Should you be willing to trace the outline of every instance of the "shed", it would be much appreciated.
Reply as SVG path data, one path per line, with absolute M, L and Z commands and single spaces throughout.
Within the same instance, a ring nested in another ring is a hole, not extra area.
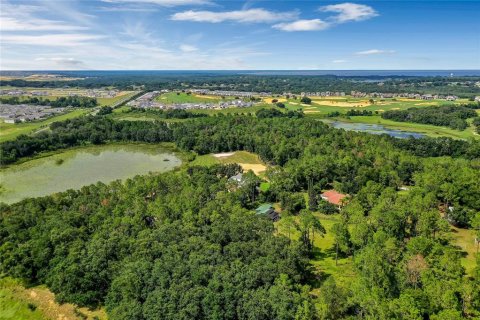
M 278 221 L 280 218 L 279 214 L 275 210 L 271 204 L 264 204 L 255 209 L 257 215 L 267 217 L 273 221 Z

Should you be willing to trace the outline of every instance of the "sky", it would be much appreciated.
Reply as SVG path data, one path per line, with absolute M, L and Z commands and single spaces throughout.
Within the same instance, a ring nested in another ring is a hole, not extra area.
M 480 0 L 462 1 L 390 1 L 386 0 L 366 1 L 304 1 L 168 0 L 0 0 L 0 70 L 270 70 L 413 70 L 480 69 Z

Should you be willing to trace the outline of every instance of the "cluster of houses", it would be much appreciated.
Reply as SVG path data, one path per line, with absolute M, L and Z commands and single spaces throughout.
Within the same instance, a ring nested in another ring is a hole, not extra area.
M 115 89 L 89 89 L 85 91 L 68 89 L 69 88 L 61 88 L 59 89 L 55 89 L 48 91 L 43 90 L 29 91 L 18 89 L 14 89 L 0 90 L 0 95 L 13 96 L 50 96 L 48 95 L 57 96 L 82 96 L 94 98 L 114 98 L 119 94 L 119 90 Z
M 327 91 L 323 92 L 301 92 L 301 97 L 307 96 L 326 97 L 342 97 L 346 96 L 346 93 L 344 92 L 336 92 Z M 287 96 L 287 95 L 292 96 L 292 94 L 290 93 L 285 93 L 282 95 Z
M 64 112 L 66 108 L 52 108 L 48 106 L 43 106 L 20 104 L 18 105 L 0 104 L 0 118 L 6 123 L 14 123 L 31 121 L 43 119 L 50 117 L 54 115 L 59 114 Z
M 458 97 L 453 95 L 433 95 L 429 94 L 407 93 L 383 93 L 377 92 L 369 93 L 357 91 L 351 91 L 350 95 L 355 98 L 402 98 L 422 100 L 441 100 L 454 101 L 458 99 Z
M 243 100 L 239 99 L 232 100 L 215 103 L 179 103 L 167 104 L 160 102 L 154 100 L 160 94 L 169 91 L 163 90 L 161 91 L 156 91 L 148 92 L 128 103 L 129 106 L 137 108 L 155 108 L 164 110 L 169 109 L 180 109 L 184 110 L 201 109 L 222 109 L 234 107 L 241 108 L 253 106 L 253 102 Z

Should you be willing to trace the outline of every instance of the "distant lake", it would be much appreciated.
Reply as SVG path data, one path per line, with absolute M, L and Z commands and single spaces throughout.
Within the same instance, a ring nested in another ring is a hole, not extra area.
M 27 197 L 34 197 L 43 196 L 69 189 L 78 189 L 83 186 L 95 183 L 99 181 L 106 183 L 119 179 L 123 180 L 141 174 L 145 174 L 149 172 L 167 172 L 182 164 L 181 160 L 172 152 L 157 145 L 130 144 L 132 145 L 108 145 L 80 148 L 64 151 L 47 157 L 32 160 L 5 168 L 0 170 L 0 202 L 13 203 Z
M 323 121 L 326 123 L 335 128 L 339 129 L 343 129 L 348 131 L 352 131 L 365 132 L 378 135 L 382 134 L 386 134 L 398 138 L 410 138 L 408 137 L 421 138 L 425 136 L 425 135 L 415 132 L 404 131 L 392 129 L 387 128 L 382 125 L 376 124 L 354 123 L 345 122 L 337 121 Z

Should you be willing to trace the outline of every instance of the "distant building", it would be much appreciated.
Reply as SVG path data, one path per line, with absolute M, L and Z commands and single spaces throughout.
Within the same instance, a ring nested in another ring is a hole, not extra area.
M 338 192 L 335 190 L 328 190 L 321 194 L 321 198 L 326 201 L 339 207 L 341 207 L 343 204 L 342 200 L 347 197 L 345 194 L 342 194 Z
M 233 176 L 229 178 L 229 180 L 235 182 L 239 184 L 243 182 L 243 175 L 242 173 L 238 173 L 238 174 Z
M 255 210 L 257 215 L 266 217 L 275 222 L 279 220 L 280 218 L 279 214 L 276 212 L 271 204 L 263 204 Z

